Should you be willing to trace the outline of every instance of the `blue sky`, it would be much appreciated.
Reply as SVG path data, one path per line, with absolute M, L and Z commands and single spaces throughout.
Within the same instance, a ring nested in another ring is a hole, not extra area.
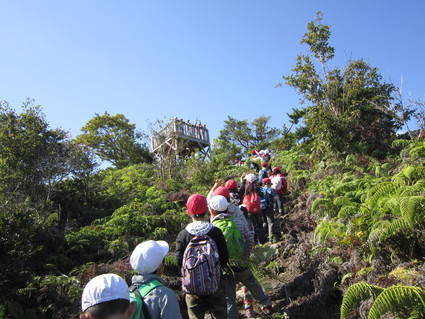
M 402 83 L 404 96 L 423 100 L 425 93 L 424 77 L 425 71 L 425 1 L 324 0 L 290 1 L 276 0 L 154 1 L 122 1 L 96 0 L 48 1 L 0 0 L 0 67 L 0 100 L 5 100 L 18 111 L 25 98 L 31 98 L 41 105 L 52 127 L 60 127 L 71 132 L 72 137 L 78 135 L 82 126 L 97 113 L 123 114 L 142 131 L 148 131 L 148 122 L 170 118 L 174 116 L 206 123 L 212 137 L 217 137 L 228 115 L 238 119 L 252 120 L 261 115 L 272 116 L 271 124 L 279 128 L 289 121 L 286 113 L 299 106 L 298 97 L 295 91 L 290 87 L 275 88 L 284 75 L 289 75 L 294 65 L 297 54 L 306 52 L 306 46 L 299 44 L 308 24 L 319 10 L 324 14 L 323 23 L 330 25 L 332 33 L 330 43 L 335 47 L 336 56 L 332 63 L 342 68 L 348 59 L 363 59 L 374 67 L 378 67 L 385 81 L 390 81 L 399 87 Z

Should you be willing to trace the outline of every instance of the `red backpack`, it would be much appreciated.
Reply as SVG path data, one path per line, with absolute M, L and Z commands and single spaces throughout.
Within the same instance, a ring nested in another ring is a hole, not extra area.
M 257 191 L 255 190 L 253 193 L 245 195 L 243 200 L 243 204 L 244 204 L 248 212 L 252 213 L 256 213 L 261 212 L 261 199 Z

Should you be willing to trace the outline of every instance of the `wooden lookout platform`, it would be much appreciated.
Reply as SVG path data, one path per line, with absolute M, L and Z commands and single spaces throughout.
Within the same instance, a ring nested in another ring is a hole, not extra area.
M 151 144 L 152 150 L 157 156 L 161 157 L 175 153 L 176 157 L 189 156 L 196 150 L 200 152 L 205 157 L 209 156 L 210 152 L 210 143 L 208 130 L 204 125 L 188 123 L 175 118 L 151 138 Z

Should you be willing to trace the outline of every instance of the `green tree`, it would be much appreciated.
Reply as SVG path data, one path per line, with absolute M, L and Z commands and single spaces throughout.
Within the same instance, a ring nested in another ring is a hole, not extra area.
M 373 68 L 361 59 L 352 61 L 343 69 L 337 67 L 329 68 L 328 63 L 334 56 L 334 49 L 329 43 L 331 32 L 329 26 L 322 24 L 322 15 L 319 11 L 315 20 L 309 23 L 301 43 L 309 45 L 309 54 L 298 55 L 296 64 L 291 75 L 283 77 L 288 85 L 296 89 L 301 96 L 301 103 L 310 102 L 311 105 L 304 108 L 303 120 L 316 145 L 324 147 L 331 151 L 345 152 L 362 151 L 369 154 L 376 150 L 387 150 L 400 124 L 396 119 L 394 100 L 395 87 L 391 84 L 383 82 L 382 77 L 378 72 L 377 68 Z
M 278 129 L 269 126 L 270 117 L 262 116 L 255 119 L 250 123 L 246 120 L 238 120 L 229 116 L 225 123 L 224 128 L 220 132 L 218 139 L 224 141 L 220 143 L 224 145 L 228 143 L 236 145 L 240 149 L 242 153 L 247 153 L 249 150 L 257 148 L 267 148 L 273 140 L 281 133 Z M 220 145 L 219 140 L 216 144 Z
M 70 173 L 69 158 L 70 150 L 65 131 L 58 129 L 50 129 L 40 106 L 34 106 L 32 100 L 27 100 L 23 106 L 24 113 L 18 114 L 5 102 L 0 103 L 0 194 L 6 198 L 22 201 L 28 198 L 33 202 L 40 204 L 49 200 L 54 186 Z
M 139 141 L 142 135 L 136 128 L 135 124 L 131 124 L 125 116 L 121 114 L 117 114 L 113 116 L 106 112 L 102 115 L 97 114 L 80 130 L 84 133 L 76 137 L 78 142 L 95 150 L 97 155 L 103 160 L 107 161 L 120 168 L 130 165 L 146 162 L 151 162 L 152 160 L 147 147 Z

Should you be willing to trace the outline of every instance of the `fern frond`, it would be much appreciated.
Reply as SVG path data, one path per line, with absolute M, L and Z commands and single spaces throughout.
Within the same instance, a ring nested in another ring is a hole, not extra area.
M 370 206 L 374 207 L 380 198 L 387 196 L 392 196 L 396 194 L 400 186 L 400 184 L 392 182 L 385 182 L 387 183 L 382 183 L 377 186 L 370 191 L 374 194 L 367 200 Z
M 412 157 L 425 157 L 425 144 L 423 145 L 422 145 L 415 147 L 410 150 L 409 151 L 409 155 Z
M 407 222 L 407 220 L 403 218 L 400 218 L 393 221 L 384 227 L 384 228 L 379 237 L 379 242 L 385 241 L 385 240 L 398 234 L 404 234 L 409 235 L 412 233 L 412 229 L 411 225 Z
M 406 186 L 400 194 L 400 196 L 407 196 L 422 195 L 425 191 L 425 179 L 419 179 L 415 184 L 410 186 Z
M 413 141 L 411 140 L 399 139 L 392 141 L 392 147 L 396 148 L 397 147 L 405 147 L 409 146 Z
M 407 165 L 399 172 L 395 175 L 393 176 L 392 180 L 394 181 L 398 181 L 399 182 L 403 180 L 404 184 L 412 185 L 416 183 L 418 181 L 425 178 L 425 171 L 424 167 L 417 165 Z
M 419 287 L 409 286 L 394 286 L 386 289 L 379 294 L 372 306 L 367 319 L 378 319 L 385 314 L 390 312 L 397 315 L 399 314 L 406 315 L 406 310 L 410 313 L 419 311 L 425 314 L 425 290 Z
M 357 155 L 351 154 L 350 154 L 346 156 L 345 163 L 348 166 L 355 165 L 359 165 L 360 163 L 360 162 L 356 156 Z
M 338 222 L 326 220 L 322 220 L 316 228 L 315 228 L 313 237 L 313 241 L 316 243 L 325 243 L 328 238 L 332 237 L 337 238 L 341 238 L 346 231 L 346 227 L 342 224 Z
M 402 198 L 400 204 L 400 208 L 401 214 L 412 227 L 418 222 L 423 220 L 425 216 L 425 197 L 421 196 L 411 196 L 409 197 Z
M 317 198 L 313 203 L 311 209 L 311 213 L 314 214 L 318 215 L 319 217 L 323 217 L 327 215 L 331 216 L 335 216 L 338 210 L 337 208 L 332 201 L 329 200 L 324 198 Z
M 365 282 L 360 282 L 355 284 L 354 284 L 348 288 L 344 295 L 342 303 L 340 310 L 340 319 L 348 318 L 350 311 L 358 307 L 362 301 L 366 300 L 370 298 L 376 298 L 384 290 L 377 286 L 372 285 Z
M 343 206 L 340 210 L 337 217 L 339 218 L 350 217 L 355 216 L 359 211 L 359 207 L 357 206 Z
M 344 196 L 340 196 L 336 198 L 335 198 L 333 202 L 335 205 L 340 207 L 343 206 L 348 206 L 353 205 L 353 203 L 350 198 Z

